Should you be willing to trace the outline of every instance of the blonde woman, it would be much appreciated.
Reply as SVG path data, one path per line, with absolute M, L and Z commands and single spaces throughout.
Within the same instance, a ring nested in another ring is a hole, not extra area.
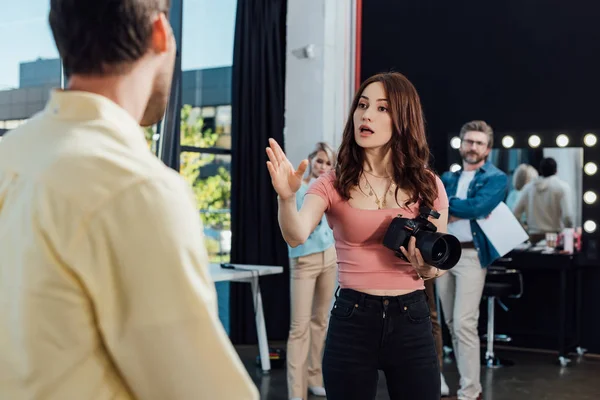
M 522 190 L 524 186 L 538 177 L 539 175 L 537 171 L 533 166 L 526 164 L 520 164 L 513 173 L 513 189 L 509 193 L 507 197 L 506 203 L 508 207 L 512 210 L 516 205 L 522 193 Z
M 322 374 L 321 361 L 326 332 L 329 311 L 336 285 L 336 255 L 333 234 L 324 215 L 321 220 L 304 244 L 293 248 L 289 246 L 291 287 L 291 324 L 287 348 L 287 369 L 289 397 L 293 400 L 306 399 L 308 389 L 314 395 L 325 396 Z M 309 163 L 308 173 L 296 195 L 297 208 L 301 209 L 306 192 L 312 182 L 332 169 L 336 154 L 329 145 L 321 142 L 308 157 Z

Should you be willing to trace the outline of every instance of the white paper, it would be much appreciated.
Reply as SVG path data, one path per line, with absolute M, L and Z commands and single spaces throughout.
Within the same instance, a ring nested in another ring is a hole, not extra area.
M 528 235 L 507 205 L 501 201 L 498 206 L 493 210 L 487 218 L 476 220 L 479 225 L 488 239 L 494 247 L 501 257 L 516 248 L 528 239 Z

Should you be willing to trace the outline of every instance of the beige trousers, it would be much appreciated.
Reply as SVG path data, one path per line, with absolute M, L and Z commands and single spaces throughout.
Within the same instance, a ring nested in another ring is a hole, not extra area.
M 307 399 L 308 386 L 323 387 L 322 368 L 322 353 L 324 345 L 331 302 L 334 294 L 336 281 L 336 255 L 334 245 L 328 249 L 322 252 L 291 259 L 290 281 L 291 297 L 291 323 L 287 347 L 287 376 L 289 397 Z
M 480 380 L 480 340 L 478 334 L 479 307 L 486 278 L 487 269 L 481 267 L 476 249 L 463 249 L 461 258 L 457 265 L 451 269 L 445 274 L 437 279 L 436 284 L 444 316 L 452 338 L 454 351 L 460 376 L 460 387 L 458 394 L 458 400 L 475 400 L 482 391 Z

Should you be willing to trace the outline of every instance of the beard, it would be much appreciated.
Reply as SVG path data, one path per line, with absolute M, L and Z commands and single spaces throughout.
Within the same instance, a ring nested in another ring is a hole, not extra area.
M 468 164 L 477 164 L 486 159 L 486 156 L 484 155 L 479 154 L 475 152 L 462 152 L 460 153 L 462 160 Z
M 174 67 L 172 67 L 165 71 L 158 73 L 154 81 L 151 93 L 143 115 L 140 124 L 143 127 L 151 126 L 163 119 L 170 95 Z
M 167 85 L 162 84 L 158 86 L 156 82 L 153 88 L 145 110 L 139 125 L 144 127 L 151 126 L 159 122 L 163 117 L 168 103 L 170 90 L 170 83 L 166 84 Z

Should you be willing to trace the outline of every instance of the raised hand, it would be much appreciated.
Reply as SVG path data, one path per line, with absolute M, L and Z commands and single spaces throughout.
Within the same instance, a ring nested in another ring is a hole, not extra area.
M 281 199 L 286 200 L 292 198 L 301 186 L 303 176 L 308 165 L 308 160 L 303 160 L 296 171 L 277 142 L 273 139 L 269 139 L 269 147 L 266 148 L 266 152 L 269 159 L 267 165 L 271 178 L 273 186 Z

